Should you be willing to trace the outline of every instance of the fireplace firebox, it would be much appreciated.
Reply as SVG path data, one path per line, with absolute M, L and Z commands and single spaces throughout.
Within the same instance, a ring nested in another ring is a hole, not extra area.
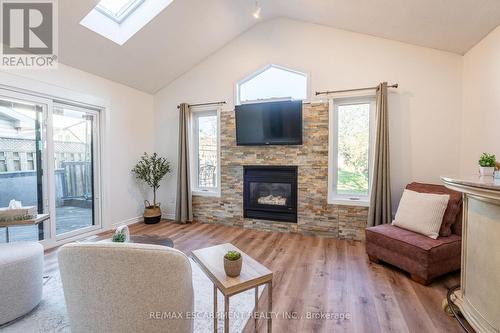
M 244 192 L 243 196 L 244 218 L 250 218 L 277 221 L 297 223 L 297 172 L 298 170 L 296 166 L 244 166 Z

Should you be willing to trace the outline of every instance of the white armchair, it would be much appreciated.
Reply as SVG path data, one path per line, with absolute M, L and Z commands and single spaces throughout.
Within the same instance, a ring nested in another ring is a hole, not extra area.
M 62 246 L 58 258 L 71 329 L 73 333 L 104 332 L 112 333 L 133 332 L 192 332 L 192 321 L 190 317 L 194 306 L 191 268 L 189 260 L 185 254 L 172 248 L 154 245 L 123 243 L 73 243 Z M 169 318 L 170 313 L 175 317 Z

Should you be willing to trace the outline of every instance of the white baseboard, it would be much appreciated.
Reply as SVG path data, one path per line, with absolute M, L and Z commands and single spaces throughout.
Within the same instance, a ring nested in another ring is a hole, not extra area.
M 175 220 L 175 214 L 173 213 L 162 213 L 162 218 L 171 220 Z

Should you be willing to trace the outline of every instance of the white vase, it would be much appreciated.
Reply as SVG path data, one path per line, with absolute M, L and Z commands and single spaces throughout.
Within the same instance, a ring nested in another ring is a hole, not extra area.
M 479 167 L 480 171 L 480 175 L 483 176 L 493 176 L 494 174 L 495 168 L 493 167 Z

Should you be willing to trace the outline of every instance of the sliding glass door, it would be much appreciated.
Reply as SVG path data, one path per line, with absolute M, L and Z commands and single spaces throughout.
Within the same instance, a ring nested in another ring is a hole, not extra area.
M 95 169 L 97 157 L 97 140 L 98 114 L 94 111 L 62 104 L 54 104 L 52 119 L 54 155 L 55 204 L 56 235 L 70 234 L 96 226 L 95 182 Z
M 0 208 L 8 207 L 11 200 L 20 201 L 23 206 L 35 207 L 39 214 L 47 212 L 48 208 L 45 189 L 46 179 L 44 175 L 46 153 L 44 119 L 46 119 L 49 101 L 32 98 L 26 98 L 22 95 L 4 91 L 0 91 Z M 11 241 L 24 241 L 43 240 L 49 236 L 50 227 L 47 222 L 39 225 L 21 226 L 13 226 L 8 228 L 0 228 L 0 243 Z
M 100 110 L 56 102 L 52 100 L 26 94 L 0 89 L 0 208 L 7 208 L 11 200 L 21 201 L 23 206 L 35 206 L 39 214 L 44 213 L 50 214 L 50 219 L 40 225 L 8 227 L 9 241 L 34 240 L 42 240 L 46 242 L 53 242 L 99 228 L 100 224 L 99 181 L 99 124 Z M 0 226 L 0 243 L 7 241 L 7 229 Z

